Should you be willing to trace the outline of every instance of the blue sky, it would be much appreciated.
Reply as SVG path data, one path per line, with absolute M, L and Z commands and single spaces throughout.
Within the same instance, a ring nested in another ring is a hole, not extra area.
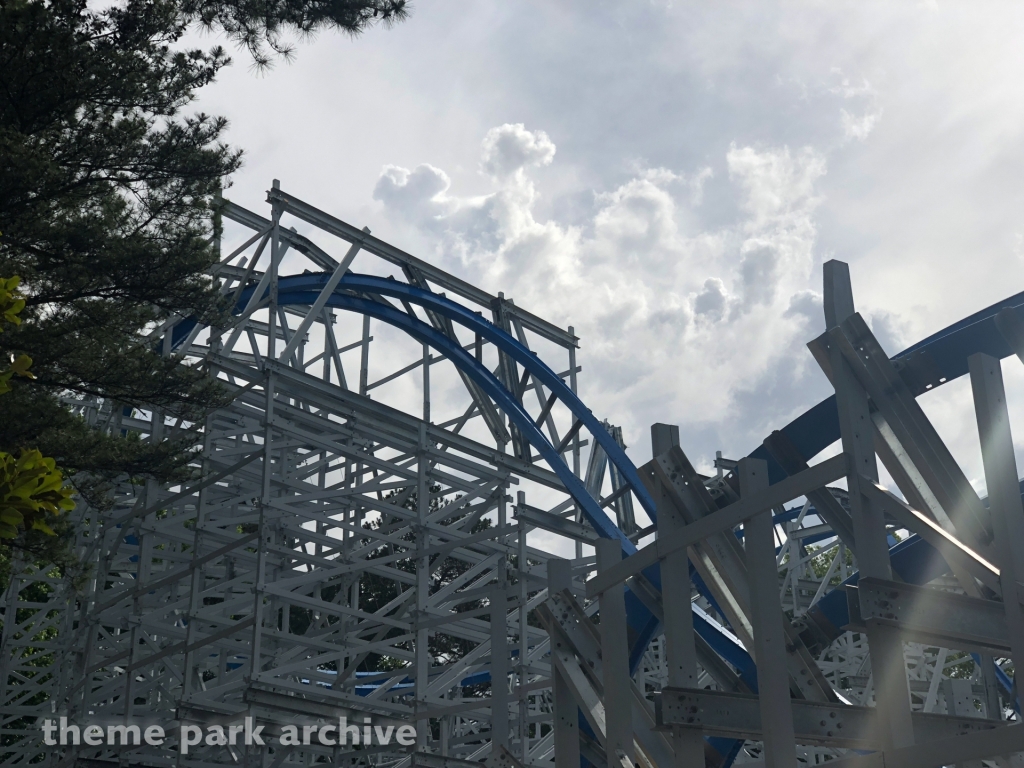
M 655 420 L 681 424 L 684 447 L 705 465 L 717 448 L 736 456 L 829 392 L 804 344 L 822 331 L 821 264 L 831 257 L 850 262 L 857 303 L 890 354 L 986 305 L 1024 289 L 1022 158 L 1024 154 L 1024 7 L 1007 3 L 912 3 L 458 2 L 417 2 L 410 19 L 392 30 L 373 29 L 357 39 L 326 33 L 298 44 L 297 59 L 256 76 L 238 51 L 235 65 L 202 95 L 201 108 L 231 118 L 230 140 L 248 151 L 229 196 L 258 209 L 273 177 L 289 192 L 492 290 L 580 334 L 583 397 L 597 414 L 623 426 L 636 459 L 649 455 L 647 428 Z M 929 396 L 925 405 L 976 483 L 982 482 L 967 388 L 958 383 Z M 1012 359 L 1004 364 L 1007 382 L 1021 391 L 1024 369 Z

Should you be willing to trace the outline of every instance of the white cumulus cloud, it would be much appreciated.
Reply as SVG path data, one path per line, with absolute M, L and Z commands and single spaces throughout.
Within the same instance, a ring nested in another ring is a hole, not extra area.
M 481 166 L 485 173 L 500 178 L 520 172 L 527 167 L 551 164 L 557 148 L 544 131 L 529 132 L 522 123 L 504 125 L 490 129 L 483 142 L 483 154 Z
M 643 441 L 646 424 L 671 418 L 698 428 L 716 428 L 723 445 L 749 441 L 750 412 L 765 405 L 749 401 L 745 394 L 787 375 L 796 383 L 810 372 L 804 343 L 820 331 L 820 296 L 814 318 L 816 273 L 814 212 L 820 201 L 815 184 L 826 172 L 826 159 L 811 148 L 732 146 L 718 164 L 724 167 L 739 216 L 723 226 L 698 227 L 702 187 L 715 173 L 705 166 L 689 174 L 662 168 L 641 170 L 612 189 L 594 192 L 590 217 L 574 224 L 538 218 L 540 194 L 527 169 L 552 162 L 556 147 L 543 132 L 507 124 L 488 132 L 482 143 L 481 170 L 492 179 L 493 191 L 483 196 L 458 196 L 442 171 L 423 165 L 412 171 L 390 166 L 383 170 L 374 195 L 394 223 L 418 227 L 436 249 L 436 259 L 447 268 L 562 325 L 573 325 L 581 337 L 588 406 L 627 425 L 628 440 Z
M 882 113 L 880 109 L 874 112 L 868 112 L 859 116 L 853 115 L 842 108 L 841 113 L 841 117 L 845 140 L 865 140 L 872 131 L 880 118 Z

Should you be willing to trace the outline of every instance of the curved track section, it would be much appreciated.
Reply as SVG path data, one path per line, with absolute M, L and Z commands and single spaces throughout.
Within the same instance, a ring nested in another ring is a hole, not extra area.
M 624 557 L 634 553 L 637 549 L 607 517 L 532 421 L 499 381 L 465 352 L 429 327 L 385 302 L 359 298 L 373 296 L 402 300 L 442 315 L 487 338 L 542 381 L 599 440 L 652 520 L 657 522 L 657 511 L 632 462 L 599 424 L 590 411 L 544 362 L 510 335 L 459 304 L 425 290 L 384 278 L 348 273 L 337 285 L 328 305 L 375 317 L 402 329 L 446 355 L 457 367 L 471 374 L 520 429 L 565 483 L 588 521 L 602 537 L 620 539 Z M 894 356 L 918 396 L 967 374 L 967 357 L 980 352 L 1002 359 L 1014 353 L 996 327 L 994 318 L 1000 310 L 1024 306 L 1024 292 L 1008 298 L 942 330 Z M 780 430 L 807 462 L 841 438 L 835 395 L 831 396 Z M 925 584 L 951 571 L 949 566 L 932 546 L 915 534 L 889 551 L 893 569 L 906 584 Z M 837 639 L 850 621 L 844 587 L 858 584 L 856 572 L 839 587 L 828 591 L 806 618 L 829 642 Z M 735 667 L 752 691 L 757 691 L 756 666 L 748 654 L 700 612 L 695 618 L 695 630 Z M 627 598 L 630 625 L 636 629 L 630 655 L 630 668 L 634 671 L 659 627 L 641 600 Z M 281 303 L 311 304 L 331 278 L 326 274 L 281 278 L 279 285 Z M 750 455 L 767 461 L 772 484 L 788 476 L 764 445 Z M 711 742 L 727 765 L 735 755 L 738 743 L 715 738 Z M 1012 693 L 1012 682 L 997 665 L 997 676 L 1006 693 Z M 655 566 L 644 574 L 660 590 L 660 571 Z M 705 599 L 715 599 L 698 576 L 697 585 Z M 249 300 L 251 291 L 243 293 L 240 307 Z
M 203 436 L 195 482 L 166 487 L 121 484 L 109 509 L 79 508 L 81 554 L 97 576 L 84 591 L 41 568 L 15 575 L 5 597 L 0 715 L 5 764 L 167 764 L 161 750 L 74 749 L 62 754 L 39 752 L 31 706 L 77 718 L 99 714 L 108 719 L 155 718 L 169 727 L 252 716 L 274 732 L 295 718 L 361 717 L 418 725 L 416 753 L 312 744 L 269 752 L 200 747 L 178 765 L 245 764 L 284 767 L 323 763 L 380 768 L 464 768 L 506 746 L 524 765 L 551 766 L 554 755 L 551 625 L 544 631 L 527 617 L 558 602 L 546 590 L 551 551 L 574 548 L 576 579 L 595 570 L 582 548 L 601 538 L 618 540 L 624 558 L 635 557 L 657 526 L 657 462 L 669 453 L 699 490 L 704 517 L 736 504 L 739 485 L 727 460 L 714 478 L 699 477 L 678 447 L 637 469 L 624 450 L 620 429 L 598 419 L 577 396 L 576 336 L 273 188 L 269 220 L 227 202 L 223 214 L 244 230 L 213 272 L 236 311 L 227 327 L 210 329 L 171 317 L 151 337 L 163 353 L 206 366 L 236 395 L 232 405 L 193 425 L 154 410 L 86 400 L 75 406 L 99 429 L 127 431 L 157 442 L 190 430 Z M 774 510 L 787 651 L 778 661 L 789 677 L 794 700 L 823 708 L 869 694 L 865 643 L 849 632 L 844 586 L 859 583 L 842 531 L 809 501 L 801 507 Z M 894 475 L 934 513 L 946 500 L 930 501 L 929 476 L 914 475 L 915 440 L 927 432 L 913 398 L 966 374 L 970 355 L 981 352 L 1001 360 L 1014 352 L 996 327 L 996 313 L 1010 307 L 1019 323 L 1024 294 L 1018 294 L 945 329 L 893 358 L 873 361 L 905 395 L 898 425 L 875 390 L 876 420 Z M 753 601 L 740 525 L 733 524 L 690 549 L 699 686 L 732 696 L 758 692 L 758 672 L 751 656 Z M 665 688 L 667 675 L 660 566 L 655 558 L 628 582 L 625 601 L 629 667 L 640 700 Z M 622 714 L 621 701 L 601 701 L 601 658 L 593 643 L 595 600 L 564 627 L 580 666 L 577 695 L 583 760 L 597 766 L 607 761 L 604 711 Z M 771 485 L 793 475 L 841 437 L 838 402 L 830 397 L 773 435 L 750 456 L 767 462 Z M 978 585 L 918 535 L 890 547 L 891 570 L 907 584 Z M 629 704 L 641 768 L 669 768 L 673 743 L 653 726 L 653 715 Z M 947 667 L 966 657 L 917 645 L 921 709 L 936 712 Z M 704 750 L 708 765 L 719 768 L 759 756 L 756 735 L 711 730 Z M 849 512 L 840 489 L 822 489 L 818 497 L 840 519 Z M 805 758 L 815 762 L 844 753 L 826 738 Z M 966 483 L 932 445 L 950 488 Z M 984 682 L 993 660 L 979 657 L 972 680 Z M 308 237 L 284 226 L 288 217 L 308 228 Z M 329 254 L 339 238 L 349 250 L 338 260 Z M 43 636 L 49 665 L 38 663 Z M 988 688 L 987 712 L 1000 701 Z M 634 518 L 634 502 L 651 526 Z
M 655 506 L 630 459 L 575 394 L 542 360 L 508 333 L 463 306 L 433 292 L 387 278 L 348 273 L 338 282 L 325 305 L 373 317 L 401 330 L 438 351 L 461 370 L 470 375 L 516 425 L 565 484 L 591 526 L 603 537 L 619 539 L 624 557 L 636 552 L 636 547 L 608 517 L 515 398 L 494 375 L 460 347 L 412 314 L 410 303 L 440 315 L 487 339 L 546 385 L 601 444 L 651 519 L 657 521 Z M 1024 292 L 1011 297 L 945 329 L 895 356 L 920 395 L 957 378 L 967 372 L 967 358 L 978 351 L 1001 358 L 1014 354 L 996 328 L 994 317 L 1000 310 L 1024 305 Z M 838 413 L 834 395 L 780 429 L 806 462 L 840 438 Z M 919 536 L 914 535 L 891 548 L 890 557 L 894 571 L 908 584 L 926 584 L 951 570 L 940 554 Z M 757 669 L 748 653 L 700 610 L 695 617 L 695 630 L 737 670 L 749 689 L 757 692 Z M 849 620 L 843 588 L 829 590 L 806 618 L 819 633 L 818 642 L 836 640 Z M 629 668 L 635 670 L 660 626 L 644 603 L 630 594 L 627 598 L 629 625 L 634 629 Z M 311 306 L 332 277 L 326 273 L 279 278 L 278 303 Z M 772 484 L 788 476 L 764 445 L 750 457 L 767 460 Z M 713 738 L 712 743 L 727 765 L 735 755 L 738 742 Z M 695 572 L 691 572 L 704 598 L 714 604 L 714 596 Z M 644 572 L 651 584 L 660 590 L 661 581 L 657 566 Z M 251 301 L 254 289 L 246 289 L 239 298 L 238 311 Z M 1009 680 L 997 666 L 1000 682 L 1009 693 Z M 405 303 L 406 312 L 394 307 L 387 298 Z M 855 585 L 859 575 L 853 574 L 842 586 Z

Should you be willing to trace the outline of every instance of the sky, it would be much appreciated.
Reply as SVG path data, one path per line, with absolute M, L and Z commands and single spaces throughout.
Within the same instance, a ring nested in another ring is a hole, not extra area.
M 804 344 L 823 332 L 822 263 L 834 258 L 850 263 L 856 305 L 889 354 L 1024 288 L 1024 186 L 1021 173 L 1024 156 L 1024 7 L 1009 3 L 724 2 L 421 2 L 408 20 L 391 29 L 374 28 L 357 38 L 326 32 L 298 43 L 296 59 L 262 74 L 251 71 L 244 52 L 201 96 L 198 108 L 230 118 L 229 141 L 247 151 L 228 197 L 255 210 L 265 210 L 265 192 L 274 177 L 290 193 L 526 308 L 580 335 L 581 397 L 597 415 L 623 427 L 630 454 L 638 464 L 650 456 L 649 427 L 654 421 L 680 424 L 683 449 L 705 469 L 717 450 L 737 458 L 831 391 Z M 920 400 L 977 488 L 984 485 L 968 385 L 959 380 Z M 1024 365 L 1003 361 L 1021 463 L 1024 432 Z

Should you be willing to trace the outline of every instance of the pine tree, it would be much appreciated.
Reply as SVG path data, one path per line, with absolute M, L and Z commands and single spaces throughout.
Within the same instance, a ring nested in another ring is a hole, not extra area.
M 334 28 L 355 34 L 375 23 L 389 23 L 406 16 L 405 0 L 121 0 L 109 5 L 77 0 L 0 0 L 0 277 L 21 276 L 22 323 L 0 335 L 0 366 L 28 354 L 35 380 L 14 376 L 0 406 L 0 452 L 36 449 L 56 462 L 83 491 L 85 478 L 152 477 L 165 482 L 186 475 L 192 447 L 189 438 L 152 445 L 130 434 L 96 432 L 64 405 L 64 398 L 94 396 L 122 408 L 159 408 L 168 415 L 194 420 L 226 401 L 226 392 L 202 370 L 166 356 L 145 335 L 172 315 L 216 322 L 227 309 L 208 272 L 216 257 L 213 216 L 218 192 L 241 163 L 241 153 L 224 143 L 225 119 L 186 111 L 198 92 L 230 61 L 223 47 L 184 48 L 181 39 L 191 27 L 204 26 L 223 32 L 250 53 L 258 67 L 293 53 L 284 36 Z

